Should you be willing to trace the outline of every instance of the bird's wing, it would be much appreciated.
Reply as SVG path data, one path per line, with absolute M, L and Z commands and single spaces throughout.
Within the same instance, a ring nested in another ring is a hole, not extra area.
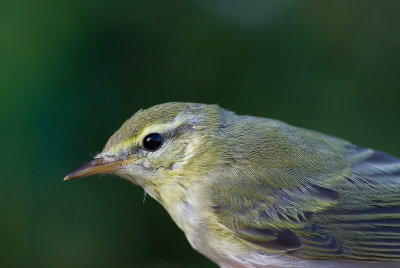
M 328 139 L 324 136 L 319 142 L 326 145 L 312 144 L 313 148 L 327 154 L 335 143 L 342 147 L 335 154 L 322 163 L 320 168 L 307 166 L 303 168 L 296 164 L 299 160 L 286 164 L 273 167 L 255 166 L 241 170 L 237 168 L 225 173 L 227 176 L 214 185 L 214 210 L 220 222 L 234 233 L 237 237 L 261 250 L 297 256 L 308 259 L 330 259 L 337 258 L 371 260 L 400 261 L 400 160 L 385 153 L 357 147 L 339 140 Z M 307 161 L 312 162 L 313 152 L 309 151 L 311 155 Z M 330 162 L 334 167 L 327 169 Z M 319 155 L 315 155 L 317 163 Z
M 237 187 L 231 185 L 229 191 L 224 187 L 229 185 L 223 182 L 223 186 L 216 187 L 215 190 L 219 189 L 217 205 L 213 207 L 221 223 L 233 232 L 239 238 L 252 245 L 268 252 L 285 253 L 294 253 L 309 247 L 314 247 L 316 256 L 342 254 L 342 247 L 333 237 L 320 226 L 313 223 L 313 219 L 317 213 L 326 211 L 329 207 L 334 206 L 339 202 L 340 195 L 336 190 L 314 184 L 304 185 L 296 188 L 267 191 L 261 184 L 254 187 L 245 183 Z
M 353 152 L 346 155 L 350 159 L 358 159 L 350 166 L 351 172 L 342 182 L 332 185 L 340 195 L 339 201 L 336 205 L 314 214 L 312 226 L 319 226 L 337 240 L 343 249 L 343 254 L 345 258 L 395 261 L 400 261 L 400 159 L 382 152 L 353 147 Z M 307 251 L 298 252 L 307 256 Z

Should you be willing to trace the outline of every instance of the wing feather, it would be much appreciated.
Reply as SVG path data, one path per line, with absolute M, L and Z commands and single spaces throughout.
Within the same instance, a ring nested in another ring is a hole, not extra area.
M 224 198 L 225 189 L 220 186 L 220 192 L 218 201 L 220 209 L 217 213 L 222 223 L 234 232 L 236 236 L 266 252 L 280 252 L 308 259 L 331 259 L 335 258 L 392 261 L 400 261 L 400 159 L 382 152 L 359 148 L 353 145 L 346 144 L 343 151 L 343 155 L 350 164 L 347 171 L 341 165 L 331 177 L 330 182 L 325 174 L 308 174 L 300 179 L 301 183 L 298 187 L 271 189 L 267 187 L 255 188 L 249 185 L 240 188 L 239 194 L 243 199 Z M 295 173 L 292 167 L 283 168 L 282 172 L 275 170 L 271 174 L 267 167 L 259 181 L 268 180 L 274 180 L 273 174 L 284 174 L 292 178 L 301 173 Z M 233 186 L 226 182 L 233 178 L 229 178 L 221 184 Z M 282 181 L 282 176 L 277 179 Z

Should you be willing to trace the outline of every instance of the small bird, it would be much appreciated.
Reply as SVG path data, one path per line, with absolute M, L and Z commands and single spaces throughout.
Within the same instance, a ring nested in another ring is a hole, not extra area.
M 186 236 L 192 247 L 223 268 L 237 267 L 400 267 L 400 159 L 383 152 L 358 147 L 347 141 L 313 131 L 295 127 L 273 119 L 239 115 L 215 105 L 176 102 L 157 105 L 145 110 L 140 110 L 124 123 L 119 130 L 112 135 L 101 152 L 90 162 L 67 175 L 64 181 L 100 173 L 108 173 L 118 175 L 140 186 L 163 206 Z

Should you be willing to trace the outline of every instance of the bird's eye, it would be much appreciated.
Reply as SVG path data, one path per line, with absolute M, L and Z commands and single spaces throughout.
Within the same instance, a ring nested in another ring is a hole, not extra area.
M 163 142 L 163 140 L 161 134 L 157 133 L 150 133 L 152 134 L 148 134 L 143 140 L 143 146 L 146 150 L 150 151 L 154 151 L 158 150 L 161 146 Z

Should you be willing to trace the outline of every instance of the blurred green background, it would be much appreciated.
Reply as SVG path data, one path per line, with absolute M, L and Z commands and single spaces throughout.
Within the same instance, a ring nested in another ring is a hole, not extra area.
M 183 101 L 217 103 L 238 113 L 270 117 L 344 138 L 362 146 L 375 148 L 400 156 L 399 112 L 400 82 L 400 1 L 240 1 L 236 0 L 142 1 L 126 0 L 104 1 L 53 0 L 35 1 L 0 1 L 0 85 L 1 159 L 2 175 L 0 193 L 0 267 L 189 267 L 217 267 L 194 251 L 163 208 L 149 197 L 143 202 L 143 190 L 123 180 L 109 176 L 95 177 L 68 182 L 61 181 L 68 172 L 87 161 L 102 148 L 110 135 L 138 109 L 169 101 Z

